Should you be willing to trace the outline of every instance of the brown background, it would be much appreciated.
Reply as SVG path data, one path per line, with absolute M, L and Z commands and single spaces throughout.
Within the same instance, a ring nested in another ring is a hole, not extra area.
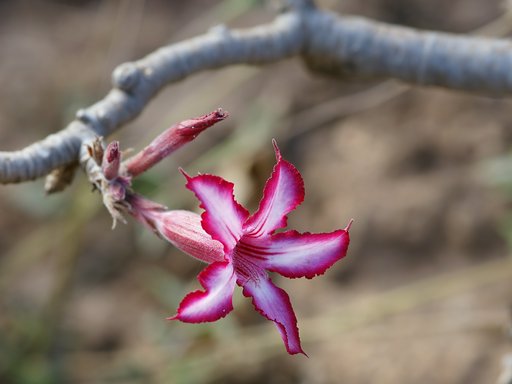
M 310 357 L 288 356 L 274 327 L 256 313 L 237 289 L 234 313 L 214 324 L 191 325 L 165 321 L 185 294 L 199 286 L 194 277 L 203 266 L 162 242 L 133 221 L 111 231 L 109 218 L 97 194 L 93 194 L 80 172 L 71 188 L 56 196 L 44 197 L 42 181 L 0 187 L 0 383 L 495 383 L 502 371 L 501 359 L 511 353 L 509 308 L 512 303 L 512 268 L 508 260 L 512 228 L 510 209 L 512 162 L 508 155 L 512 140 L 511 102 L 436 89 L 402 89 L 399 84 L 378 81 L 336 80 L 309 74 L 298 60 L 288 60 L 262 68 L 239 66 L 196 75 L 163 91 L 140 117 L 116 135 L 124 148 L 140 148 L 169 124 L 222 106 L 233 116 L 139 179 L 135 188 L 170 207 L 197 210 L 197 203 L 176 169 L 181 165 L 189 172 L 213 172 L 235 182 L 237 199 L 254 210 L 273 163 L 272 138 L 276 138 L 285 156 L 304 174 L 307 201 L 290 217 L 289 227 L 303 231 L 331 231 L 355 219 L 349 256 L 318 279 L 276 280 L 289 293 L 297 313 L 304 346 Z M 65 126 L 77 110 L 101 98 L 110 88 L 110 74 L 117 64 L 140 57 L 165 44 L 199 34 L 221 21 L 232 27 L 247 27 L 272 20 L 274 11 L 258 1 L 0 1 L 0 149 L 17 149 Z M 343 2 L 321 1 L 323 7 L 400 24 L 445 31 L 468 32 L 491 22 L 504 12 L 496 0 L 352 0 Z

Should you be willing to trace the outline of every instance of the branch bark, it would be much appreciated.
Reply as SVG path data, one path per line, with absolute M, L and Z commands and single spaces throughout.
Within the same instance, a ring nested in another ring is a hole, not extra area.
M 394 78 L 417 85 L 439 86 L 462 91 L 474 91 L 495 96 L 506 95 L 512 93 L 512 77 L 509 72 L 512 67 L 512 44 L 507 40 L 424 31 L 418 31 L 410 28 L 400 27 L 354 17 L 337 17 L 329 12 L 315 12 L 305 19 L 308 30 L 304 51 L 304 57 L 311 69 L 323 71 L 333 75 Z
M 35 179 L 80 160 L 87 173 L 94 167 L 84 148 L 98 136 L 107 136 L 138 115 L 152 98 L 164 87 L 200 71 L 238 64 L 261 65 L 296 56 L 302 58 L 311 70 L 340 77 L 353 76 L 393 78 L 414 84 L 440 86 L 452 89 L 496 95 L 512 94 L 512 44 L 507 40 L 458 36 L 444 33 L 424 32 L 353 17 L 338 16 L 315 8 L 309 0 L 295 0 L 287 12 L 278 16 L 272 23 L 245 30 L 232 31 L 223 26 L 215 27 L 204 35 L 159 49 L 138 61 L 120 65 L 112 74 L 113 89 L 99 102 L 77 113 L 76 118 L 65 129 L 19 151 L 0 152 L 0 183 L 12 183 Z

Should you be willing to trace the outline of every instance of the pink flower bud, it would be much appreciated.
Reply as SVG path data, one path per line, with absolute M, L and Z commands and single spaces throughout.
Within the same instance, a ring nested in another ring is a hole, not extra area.
M 119 173 L 120 164 L 121 160 L 121 156 L 119 148 L 119 141 L 112 141 L 107 147 L 104 153 L 102 161 L 102 168 L 104 176 L 109 180 L 111 180 L 117 177 Z
M 165 131 L 156 138 L 146 147 L 138 153 L 124 162 L 125 169 L 129 176 L 134 177 L 142 173 L 185 144 L 193 140 L 204 130 L 218 122 L 223 120 L 228 117 L 228 113 L 219 108 L 209 114 L 199 117 L 183 121 L 172 126 Z

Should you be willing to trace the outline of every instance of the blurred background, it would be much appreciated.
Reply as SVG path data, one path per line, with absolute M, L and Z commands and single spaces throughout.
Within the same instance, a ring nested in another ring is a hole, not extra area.
M 237 199 L 254 210 L 275 161 L 270 139 L 276 138 L 284 154 L 304 174 L 306 202 L 290 216 L 289 227 L 302 231 L 321 232 L 343 227 L 353 218 L 349 256 L 318 279 L 274 279 L 288 291 L 297 313 L 304 348 L 310 357 L 288 356 L 274 326 L 257 314 L 237 289 L 234 312 L 217 323 L 194 325 L 166 321 L 186 293 L 199 287 L 195 276 L 205 266 L 172 248 L 132 221 L 111 231 L 111 219 L 80 171 L 71 187 L 58 195 L 44 196 L 43 180 L 0 187 L 0 382 L 8 384 L 97 383 L 511 383 L 511 351 L 512 268 L 509 255 L 512 244 L 512 101 L 430 88 L 416 88 L 389 81 L 326 78 L 309 73 L 296 58 L 265 67 L 236 66 L 194 76 L 162 91 L 141 116 L 116 134 L 123 147 L 139 149 L 170 124 L 223 106 L 232 116 L 137 180 L 136 189 L 171 208 L 199 209 L 177 168 L 182 165 L 189 173 L 212 172 L 235 182 Z M 66 126 L 78 109 L 99 100 L 110 88 L 110 72 L 120 63 L 141 57 L 162 45 L 196 35 L 221 22 L 231 27 L 249 27 L 272 20 L 276 11 L 263 0 L 186 1 L 115 0 L 111 1 L 19 1 L 0 1 L 0 150 L 16 150 Z M 505 36 L 512 31 L 512 18 L 499 0 L 318 0 L 321 7 L 398 24 L 437 30 Z

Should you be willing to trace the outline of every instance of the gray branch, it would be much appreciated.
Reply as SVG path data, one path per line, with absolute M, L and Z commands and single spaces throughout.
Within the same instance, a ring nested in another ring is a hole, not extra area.
M 276 18 L 272 23 L 245 30 L 232 31 L 223 26 L 215 27 L 204 35 L 159 49 L 138 61 L 120 65 L 112 74 L 113 88 L 104 99 L 85 109 L 78 111 L 76 119 L 63 130 L 19 151 L 0 152 L 0 183 L 12 183 L 38 178 L 81 159 L 85 169 L 91 169 L 90 159 L 84 153 L 85 145 L 98 136 L 107 136 L 138 115 L 146 105 L 163 87 L 201 71 L 237 64 L 262 65 L 295 56 L 302 58 L 310 69 L 338 76 L 352 76 L 394 78 L 414 84 L 439 86 L 454 89 L 497 95 L 512 94 L 512 44 L 505 40 L 459 36 L 444 33 L 424 32 L 353 17 L 341 17 L 325 11 L 315 9 L 308 0 L 295 1 L 295 6 Z
M 439 86 L 457 90 L 472 91 L 495 95 L 506 95 L 512 93 L 512 45 L 509 40 L 455 35 L 444 33 L 419 31 L 409 28 L 394 26 L 354 17 L 340 17 L 324 12 L 315 12 L 305 19 L 309 29 L 304 49 L 304 56 L 311 69 L 324 71 L 334 75 L 393 78 L 417 85 Z

